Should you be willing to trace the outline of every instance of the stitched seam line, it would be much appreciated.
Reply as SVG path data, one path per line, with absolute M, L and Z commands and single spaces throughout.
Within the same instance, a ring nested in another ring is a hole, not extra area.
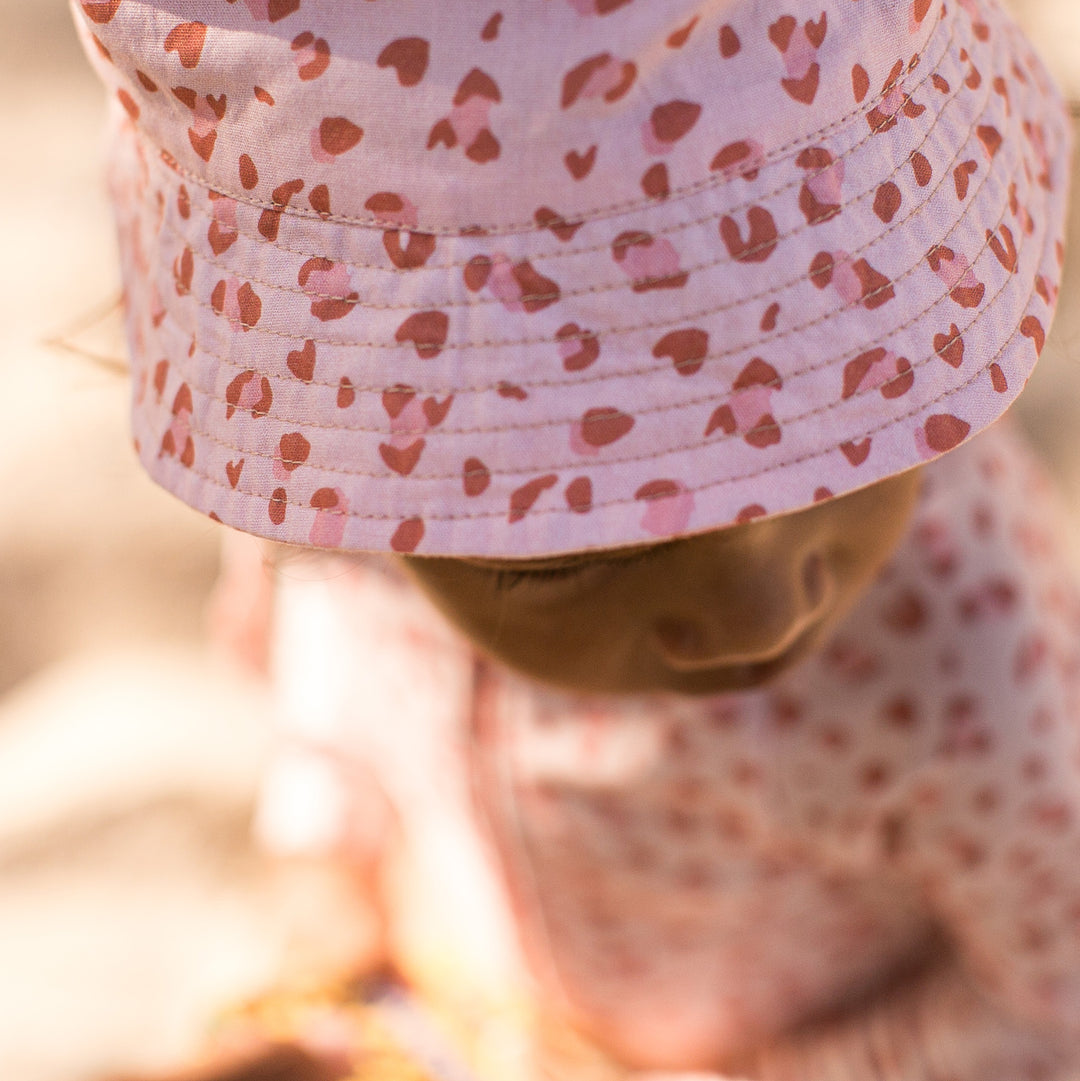
M 782 379 L 790 383 L 799 378 L 829 368 L 854 357 L 865 351 L 865 342 L 843 353 L 830 357 L 818 364 L 787 373 Z M 579 418 L 574 417 L 559 421 L 550 421 L 507 427 L 463 429 L 447 428 L 439 428 L 443 434 L 481 434 L 487 432 L 510 431 L 519 431 L 547 427 L 554 424 L 570 424 Z M 885 340 L 903 332 L 921 320 L 948 296 L 951 291 L 947 290 L 926 308 L 918 312 L 906 322 L 898 325 L 882 336 Z M 715 393 L 702 397 L 685 399 L 671 406 L 659 406 L 637 412 L 642 415 L 689 407 L 717 400 Z M 474 388 L 433 390 L 429 388 L 415 388 L 417 394 L 440 397 L 472 392 L 499 391 L 499 384 L 490 387 Z M 342 432 L 373 432 L 391 434 L 384 427 L 370 428 L 355 426 L 340 426 L 304 424 L 306 428 Z M 213 392 L 189 377 L 186 381 L 203 396 L 224 405 L 229 405 L 228 400 L 216 396 Z M 403 387 L 402 383 L 390 386 L 361 388 L 350 384 L 350 389 L 358 393 L 384 393 L 398 391 Z M 921 268 L 924 260 L 924 255 L 911 269 L 869 295 L 867 299 L 894 285 Z M 237 371 L 252 370 L 233 363 L 227 358 L 206 349 L 196 341 L 197 348 Z M 835 314 L 839 314 L 862 305 L 863 299 L 847 305 L 838 311 L 808 326 L 814 326 Z M 524 384 L 533 388 L 545 387 L 578 386 L 572 382 L 551 382 L 542 384 Z M 971 265 L 973 270 L 989 246 L 989 237 L 980 247 Z M 625 374 L 626 378 L 651 375 L 656 368 L 634 370 Z M 284 424 L 298 424 L 303 423 L 289 418 L 284 418 L 268 413 L 271 420 Z M 335 391 L 340 388 L 340 384 L 316 384 L 328 390 Z M 949 235 L 962 224 L 966 215 L 962 215 L 954 225 Z M 1008 206 L 1008 201 L 997 224 L 998 229 L 1004 220 Z M 777 388 L 779 383 L 774 380 L 762 385 Z M 399 434 L 424 434 L 424 432 L 404 430 Z M 287 377 L 273 376 L 281 382 L 292 383 Z M 804 414 L 789 418 L 789 421 L 802 419 Z M 961 336 L 973 325 L 974 321 L 961 332 Z M 912 372 L 918 369 L 922 361 L 912 367 Z M 996 235 L 997 229 L 990 231 L 992 236 Z M 609 381 L 614 377 L 608 376 L 603 381 Z M 853 397 L 864 392 L 859 390 Z M 987 178 L 991 175 L 988 169 Z
M 349 433 L 375 433 L 391 438 L 395 435 L 409 435 L 422 436 L 432 429 L 399 429 L 391 432 L 387 426 L 374 427 L 323 425 L 308 423 L 278 416 L 271 412 L 266 414 L 270 420 L 283 425 L 296 425 L 305 429 Z M 488 428 L 454 428 L 438 426 L 439 435 L 475 435 L 511 431 L 524 431 L 571 425 L 580 417 L 571 417 L 564 419 Z M 781 379 L 789 384 L 800 377 L 838 366 L 842 362 L 855 357 L 866 350 L 864 343 L 818 364 L 789 373 Z M 674 404 L 635 410 L 635 416 L 644 416 L 697 406 L 719 401 L 722 396 L 713 393 L 706 395 L 684 399 Z M 935 301 L 903 323 L 891 329 L 883 338 L 887 339 L 903 332 L 921 321 L 934 309 L 950 297 L 951 290 L 946 289 Z M 223 405 L 229 405 L 228 401 L 216 395 L 189 376 L 184 381 L 195 391 L 205 398 Z M 786 424 L 801 421 L 833 406 L 828 406 L 794 415 L 784 419 Z M 973 270 L 989 248 L 989 237 L 981 245 L 971 264 Z M 454 394 L 453 391 L 436 391 L 417 389 L 416 394 L 437 397 Z M 745 432 L 734 433 L 736 438 L 753 432 L 772 430 L 780 425 L 767 425 L 753 428 Z M 939 355 L 936 351 L 931 355 L 913 364 L 910 370 L 914 372 Z M 854 398 L 879 390 L 877 386 L 859 389 L 849 397 Z M 973 318 L 948 344 L 967 333 L 978 320 Z M 922 267 L 924 259 L 920 259 L 913 268 L 894 281 L 902 281 L 904 277 Z M 997 224 L 999 229 L 1008 209 L 1007 201 Z M 382 388 L 382 393 L 400 390 L 400 385 Z M 954 225 L 949 235 L 963 224 L 963 214 Z M 335 391 L 339 385 L 331 384 L 320 384 L 327 389 Z M 762 385 L 778 388 L 778 382 L 774 380 Z M 846 306 L 845 310 L 860 306 L 861 301 Z M 651 370 L 632 373 L 636 375 L 651 375 Z M 979 189 L 986 183 L 990 173 L 989 169 Z M 368 388 L 368 393 L 378 392 L 379 388 Z M 238 449 L 227 443 L 220 444 L 231 449 Z M 1007 273 L 1004 289 L 1012 275 Z M 220 360 L 224 359 L 213 353 L 208 354 Z M 990 231 L 992 237 L 998 233 L 996 229 Z M 204 352 L 209 352 L 201 346 L 196 346 Z M 354 392 L 360 389 L 353 387 Z
M 866 300 L 906 279 L 923 265 L 926 256 L 923 255 L 907 270 L 867 296 L 833 310 L 807 323 L 792 327 L 765 337 L 759 337 L 741 346 L 709 355 L 706 359 L 715 360 L 738 354 L 750 348 L 775 344 L 793 335 L 807 331 L 864 304 Z M 616 378 L 620 379 L 649 375 L 656 371 L 655 364 L 650 366 L 619 373 L 615 376 L 608 374 L 597 374 L 577 380 L 551 380 L 519 383 L 514 385 L 536 389 L 569 386 L 577 387 L 597 383 L 606 383 Z M 961 214 L 953 224 L 946 236 L 950 236 L 964 223 L 969 211 L 978 201 L 978 196 L 989 181 L 994 172 L 991 168 L 985 168 L 977 187 L 969 193 Z M 854 357 L 865 348 L 861 345 L 848 352 L 829 358 L 820 363 L 788 373 L 786 377 L 789 381 L 834 365 L 839 361 Z M 495 383 L 495 384 L 453 388 L 424 388 L 422 393 L 443 396 L 451 394 L 480 393 L 498 391 L 505 381 Z M 230 358 L 214 352 L 199 343 L 196 336 L 197 348 L 237 372 L 252 370 L 235 362 Z M 358 393 L 382 393 L 395 390 L 402 385 L 400 383 L 389 386 L 365 386 L 351 385 L 351 389 Z M 938 301 L 909 321 L 891 329 L 885 337 L 890 337 L 899 333 L 916 322 L 940 301 Z M 184 335 L 194 333 L 181 325 L 176 314 L 167 307 L 165 313 L 177 326 Z M 308 386 L 318 386 L 328 390 L 338 390 L 340 383 L 317 383 L 313 380 Z M 282 375 L 271 375 L 259 372 L 279 382 L 292 386 L 292 378 Z M 1018 159 L 1018 168 L 1008 179 L 1009 184 L 1018 179 L 1022 170 L 1022 159 Z M 972 261 L 972 267 L 985 251 L 989 241 L 985 239 Z M 1006 198 L 1005 206 L 993 232 L 997 231 L 1004 219 L 1009 204 Z M 641 327 L 623 328 L 615 328 L 606 334 L 642 329 Z M 345 431 L 362 431 L 367 430 L 379 431 L 383 429 L 336 428 L 332 430 Z M 693 313 L 684 321 L 691 321 L 703 314 L 713 314 L 711 311 L 706 313 Z M 857 255 L 871 246 L 868 245 L 850 254 Z M 209 391 L 199 388 L 207 397 L 214 397 Z M 400 347 L 412 348 L 407 342 Z M 670 326 L 675 324 L 666 323 L 659 326 Z M 217 398 L 216 400 L 226 404 L 223 399 Z M 444 433 L 453 430 L 444 428 Z M 836 263 L 831 263 L 830 268 L 834 267 Z M 682 404 L 694 404 L 688 401 Z M 192 298 L 196 304 L 200 303 Z
M 205 180 L 183 166 L 166 150 L 149 137 L 145 130 L 140 128 L 140 133 L 147 142 L 158 149 L 161 160 L 171 169 L 203 190 L 214 191 L 239 203 L 261 210 L 272 210 L 300 218 L 343 225 L 383 229 L 400 229 L 399 223 L 373 217 L 354 217 L 339 215 L 321 215 L 316 212 L 253 199 L 246 194 L 209 185 Z M 888 83 L 869 103 L 859 103 L 857 108 L 817 130 L 767 153 L 761 167 L 774 164 L 827 135 L 841 130 L 873 110 L 904 77 L 906 69 L 897 81 Z M 619 216 L 647 206 L 656 200 L 647 198 L 593 209 L 567 219 L 568 223 Z M 731 182 L 730 178 L 712 176 L 669 193 L 666 201 L 677 200 Z M 541 231 L 534 221 L 502 225 L 470 226 L 482 229 L 488 235 Z M 956 37 L 958 15 L 953 10 L 949 35 L 931 71 L 916 85 L 916 90 L 934 75 Z M 461 228 L 418 226 L 415 230 L 437 236 L 460 236 Z M 970 46 L 977 44 L 973 34 Z
M 227 274 L 281 292 L 316 300 L 344 301 L 363 311 L 418 311 L 430 309 L 478 308 L 495 306 L 503 303 L 496 297 L 485 296 L 470 300 L 431 301 L 421 305 L 372 304 L 340 295 L 310 292 L 298 287 L 286 286 L 270 280 L 241 274 L 239 269 L 217 260 L 191 247 L 190 238 L 180 232 L 166 216 L 161 224 L 191 252 L 194 258 Z M 597 284 L 581 289 L 551 293 L 524 295 L 516 302 L 522 304 L 550 302 L 598 294 L 663 281 L 667 278 L 630 279 L 624 276 L 621 280 Z M 746 249 L 741 260 L 729 256 L 680 268 L 679 274 L 694 274 L 725 264 L 735 264 L 792 238 L 808 232 L 821 222 L 806 222 L 775 238 Z M 908 160 L 898 166 L 873 186 L 850 198 L 841 205 L 841 213 L 876 194 L 881 185 L 898 176 L 910 163 L 910 154 Z M 878 239 L 884 238 L 915 216 L 923 206 L 931 200 L 951 173 L 947 171 L 922 201 L 909 208 L 904 217 L 889 224 L 889 228 L 878 235 Z M 917 146 L 910 151 L 911 155 L 920 151 L 932 138 L 944 116 L 944 107 L 954 102 L 963 90 L 958 89 L 950 95 Z M 587 248 L 542 253 L 545 259 L 578 254 L 607 253 L 613 249 L 612 242 Z M 750 303 L 798 284 L 801 278 L 776 286 L 767 292 L 750 296 L 729 307 Z M 688 229 L 710 224 L 730 213 L 727 209 L 713 214 L 702 216 L 678 228 Z M 985 117 L 990 96 L 987 92 L 977 119 Z M 354 269 L 363 269 L 363 264 L 336 262 Z M 971 138 L 974 123 L 969 129 L 962 145 L 966 146 Z M 530 254 L 529 263 L 541 263 L 539 256 Z M 807 172 L 806 179 L 819 175 L 829 167 L 813 173 Z M 760 202 L 773 198 L 779 191 L 763 196 Z M 801 187 L 803 180 L 796 180 L 788 188 Z M 454 269 L 450 266 L 425 268 L 431 270 Z M 210 214 L 200 210 L 206 220 L 214 220 Z M 463 268 L 469 265 L 468 261 L 458 265 Z
M 920 89 L 935 75 L 940 73 L 936 69 L 918 83 L 911 92 L 906 92 L 900 105 L 875 128 L 870 129 L 869 134 L 847 149 L 827 166 L 814 170 L 804 170 L 801 175 L 770 192 L 757 193 L 747 200 L 715 213 L 668 227 L 661 231 L 652 233 L 653 237 L 664 238 L 689 229 L 712 222 L 723 216 L 739 214 L 754 206 L 790 191 L 813 179 L 846 160 L 856 152 L 875 139 L 889 122 L 897 119 L 912 99 L 912 94 Z M 433 264 L 426 264 L 422 267 L 404 269 L 379 263 L 369 263 L 334 260 L 339 264 L 353 269 L 378 271 L 396 274 L 417 274 L 421 271 L 465 269 L 469 261 Z M 552 259 L 591 254 L 607 250 L 611 247 L 610 242 L 606 244 L 575 248 L 558 247 L 550 251 L 533 253 L 529 255 L 530 262 L 539 263 Z M 299 256 L 314 258 L 326 257 L 322 251 L 315 252 L 290 248 L 275 241 L 271 242 L 237 227 L 235 231 L 238 237 L 243 237 L 256 245 L 271 244 L 277 249 Z M 383 232 L 404 232 L 424 235 L 457 237 L 456 233 L 437 233 L 423 228 L 406 229 L 398 223 L 382 223 Z M 963 78 L 955 78 L 956 89 L 951 92 L 944 105 L 951 103 L 962 93 L 965 86 Z M 201 204 L 192 203 L 192 210 L 197 212 L 207 221 L 214 221 L 213 212 Z M 271 204 L 267 209 L 284 215 L 290 213 L 291 207 Z M 841 204 L 842 208 L 852 205 L 869 195 L 869 190 Z M 940 112 L 919 146 L 923 145 L 941 119 Z M 171 232 L 187 244 L 189 239 L 170 225 Z M 896 175 L 906 166 L 906 161 L 880 182 Z M 777 240 L 781 240 L 802 230 L 810 225 L 795 230 Z M 670 196 L 664 200 L 650 201 L 664 203 L 672 201 Z M 539 232 L 546 230 L 535 227 L 526 231 Z M 570 224 L 575 224 L 578 219 L 563 219 Z M 584 218 L 580 224 L 585 224 L 595 218 Z M 494 232 L 487 232 L 488 237 L 500 235 Z M 199 255 L 207 262 L 214 262 L 206 257 Z M 325 299 L 346 299 L 338 297 L 325 297 Z M 276 288 L 271 282 L 261 282 Z M 751 248 L 748 253 L 752 255 L 755 249 Z M 647 204 L 635 204 L 636 208 Z M 541 296 L 532 299 L 546 299 Z M 947 44 L 951 44 L 952 34 Z M 701 190 L 709 190 L 703 186 Z
M 271 454 L 245 450 L 192 425 L 191 430 L 213 443 L 225 449 L 264 460 L 279 461 L 283 464 L 305 465 L 321 473 L 336 476 L 382 478 L 387 474 L 343 469 L 297 462 Z M 781 423 L 758 425 L 744 431 L 736 431 L 709 438 L 710 445 L 730 440 L 735 441 L 756 433 L 780 430 L 837 408 L 842 403 L 832 402 L 818 408 L 788 417 Z M 435 434 L 452 435 L 467 435 L 525 431 L 530 429 L 568 426 L 580 418 L 575 417 L 568 420 L 491 428 L 455 429 L 437 428 Z M 546 471 L 587 468 L 590 463 L 579 461 L 574 462 L 531 466 L 527 469 L 504 469 L 492 472 L 498 476 L 528 475 Z M 362 432 L 385 434 L 388 440 L 398 434 L 424 436 L 427 432 L 388 431 L 382 427 L 373 429 L 331 427 L 298 422 L 298 427 L 308 430 L 327 430 L 335 432 Z M 1002 285 L 977 313 L 949 343 L 969 332 L 1006 290 L 1015 274 L 1006 272 Z M 635 412 L 635 416 L 655 414 L 721 401 L 715 394 L 701 398 Z M 894 419 L 904 420 L 968 385 L 976 375 L 988 368 L 991 361 L 958 387 L 944 392 L 910 412 Z M 595 464 L 605 467 L 629 464 L 653 458 L 655 454 L 648 452 L 642 454 L 617 458 L 609 457 Z M 894 332 L 899 332 L 922 320 L 936 307 L 949 298 L 951 291 L 947 290 L 936 301 Z M 409 478 L 420 481 L 440 481 L 458 479 L 462 474 L 455 472 L 444 474 L 409 474 Z M 664 455 L 683 453 L 705 444 L 703 437 L 689 444 L 666 449 Z M 914 373 L 940 356 L 936 350 L 912 364 L 910 371 Z M 877 392 L 881 388 L 875 385 L 859 389 L 844 402 Z M 221 404 L 228 404 L 197 386 L 192 388 L 203 397 Z M 973 263 L 974 267 L 990 245 L 986 241 Z M 279 423 L 289 424 L 293 421 L 270 417 Z M 1026 302 L 1029 306 L 1034 293 L 1034 286 Z M 857 349 L 837 359 L 856 355 Z M 841 444 L 828 448 L 832 451 Z M 1000 356 L 1004 346 L 995 356 Z
M 865 439 L 913 417 L 943 400 L 962 391 L 999 359 L 1006 349 L 1019 336 L 1016 331 L 988 361 L 986 366 L 975 371 L 969 379 L 908 413 L 892 417 L 886 422 L 855 437 L 851 441 Z M 722 485 L 754 480 L 771 472 L 790 468 L 834 452 L 839 446 L 832 446 L 780 463 L 776 463 L 753 473 L 711 481 L 686 490 L 697 493 Z M 188 475 L 193 474 L 216 488 L 262 502 L 269 502 L 271 497 L 245 489 L 233 488 L 221 481 L 192 467 L 184 467 Z M 506 517 L 504 510 L 493 510 L 485 512 L 453 515 L 424 514 L 425 521 L 464 521 Z M 401 513 L 394 515 L 375 515 L 349 511 L 329 509 L 325 512 L 349 518 L 370 521 L 400 522 L 406 515 Z M 569 513 L 566 508 L 558 506 L 531 507 L 529 517 L 554 513 Z M 593 510 L 639 502 L 633 498 L 624 498 L 593 504 Z M 312 509 L 306 503 L 286 498 L 280 502 L 306 510 Z M 1026 300 L 1029 306 L 1035 293 L 1034 285 Z M 394 479 L 380 475 L 378 479 Z

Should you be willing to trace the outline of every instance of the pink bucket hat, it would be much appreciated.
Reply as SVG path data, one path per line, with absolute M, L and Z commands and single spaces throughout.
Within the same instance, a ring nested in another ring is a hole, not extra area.
M 521 557 L 653 541 L 799 508 L 892 475 L 953 448 L 997 418 L 1022 389 L 1045 339 L 1060 279 L 1070 129 L 1058 95 L 1021 34 L 994 0 L 674 0 L 403 0 L 345 4 L 332 0 L 74 0 L 88 47 L 118 106 L 111 181 L 119 218 L 133 368 L 135 445 L 151 475 L 183 500 L 231 526 L 280 541 L 340 549 Z

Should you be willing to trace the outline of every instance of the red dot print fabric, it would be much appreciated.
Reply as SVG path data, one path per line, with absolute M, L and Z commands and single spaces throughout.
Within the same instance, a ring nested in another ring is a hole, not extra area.
M 341 593 L 340 563 L 326 562 L 323 583 L 284 582 L 288 618 L 279 633 L 281 669 L 298 703 L 323 703 L 306 722 L 347 761 L 363 757 L 404 804 L 405 840 L 419 851 L 455 852 L 442 819 L 494 844 L 471 842 L 460 880 L 434 855 L 409 893 L 426 901 L 439 940 L 483 959 L 477 970 L 509 980 L 516 954 L 501 933 L 515 927 L 542 996 L 586 1029 L 626 1047 L 640 1033 L 672 1055 L 717 1054 L 781 1039 L 801 1020 L 844 1004 L 863 1002 L 869 1026 L 876 990 L 931 942 L 953 944 L 957 993 L 929 983 L 925 998 L 890 1023 L 915 1077 L 935 1055 L 958 1078 L 984 1077 L 977 1064 L 1007 1057 L 1016 1070 L 989 1075 L 1073 1077 L 1080 1063 L 1080 745 L 1080 595 L 1061 548 L 1062 522 L 1045 477 L 1010 428 L 1000 425 L 929 466 L 915 518 L 894 559 L 820 651 L 761 690 L 706 698 L 585 698 L 548 691 L 487 664 L 476 669 L 431 612 L 394 586 L 394 603 L 369 602 L 382 573 L 372 564 L 352 565 Z M 341 628 L 347 622 L 358 654 L 374 652 L 379 664 L 363 677 L 302 667 L 313 628 Z M 476 883 L 473 905 L 465 888 L 456 910 L 448 883 Z M 297 602 L 323 597 L 299 622 Z
M 283 542 L 331 549 L 522 557 L 655 540 L 809 505 L 822 487 L 838 495 L 952 450 L 1000 415 L 1021 390 L 1043 344 L 1058 291 L 1069 135 L 1065 114 L 1044 70 L 996 0 L 738 0 L 720 5 L 587 0 L 351 4 L 317 0 L 72 0 L 79 27 L 116 108 L 111 171 L 126 285 L 136 448 L 153 477 L 185 501 L 227 524 Z

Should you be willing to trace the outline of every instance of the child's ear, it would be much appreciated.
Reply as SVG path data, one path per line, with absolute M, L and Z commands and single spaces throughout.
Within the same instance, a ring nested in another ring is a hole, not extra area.
M 230 1056 L 184 1071 L 151 1077 L 114 1078 L 110 1081 L 342 1081 L 352 1073 L 350 1066 L 338 1057 L 320 1057 L 298 1046 L 290 1044 L 271 1044 L 240 1057 Z

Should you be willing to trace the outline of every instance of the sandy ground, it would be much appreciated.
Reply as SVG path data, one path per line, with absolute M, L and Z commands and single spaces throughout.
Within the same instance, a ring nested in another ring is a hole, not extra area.
M 273 978 L 300 930 L 289 892 L 249 842 L 248 825 L 270 708 L 258 686 L 215 658 L 204 644 L 204 609 L 218 560 L 216 527 L 157 491 L 138 472 L 127 445 L 124 380 L 98 365 L 45 344 L 65 334 L 102 353 L 119 354 L 115 318 L 71 335 L 71 328 L 112 303 L 118 294 L 111 231 L 99 181 L 101 94 L 79 53 L 62 0 L 0 0 L 0 212 L 5 262 L 0 268 L 0 357 L 8 403 L 0 433 L 0 1077 L 28 1081 L 83 1081 L 111 1069 L 168 1064 L 187 1053 L 216 1006 Z M 1073 449 L 1080 423 L 1080 282 L 1074 257 L 1066 286 L 1064 308 L 1037 375 L 1021 404 L 1023 417 L 1080 512 L 1080 456 Z M 1013 4 L 1042 45 L 1072 97 L 1080 99 L 1080 6 L 1073 0 L 1018 0 Z M 1073 251 L 1080 250 L 1080 215 L 1075 215 Z

